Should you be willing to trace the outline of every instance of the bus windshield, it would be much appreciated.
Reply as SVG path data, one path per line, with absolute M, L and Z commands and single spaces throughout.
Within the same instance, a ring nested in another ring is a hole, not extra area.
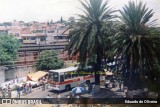
M 57 82 L 59 82 L 59 74 L 56 72 L 49 72 L 49 80 Z

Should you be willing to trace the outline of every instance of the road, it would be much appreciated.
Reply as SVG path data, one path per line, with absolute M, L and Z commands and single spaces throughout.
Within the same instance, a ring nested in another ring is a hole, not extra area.
M 43 92 L 41 87 L 36 87 L 38 88 L 33 88 L 33 91 L 30 93 L 26 95 L 23 95 L 21 92 L 21 98 L 46 98 L 47 95 L 49 95 L 53 97 L 54 98 L 56 98 L 58 92 L 57 92 L 52 89 L 47 89 L 44 91 Z M 67 94 L 68 96 L 69 92 L 70 91 L 66 92 L 59 92 L 62 98 L 65 98 Z M 13 92 L 12 93 L 12 98 L 16 98 L 17 96 L 17 92 L 15 91 Z

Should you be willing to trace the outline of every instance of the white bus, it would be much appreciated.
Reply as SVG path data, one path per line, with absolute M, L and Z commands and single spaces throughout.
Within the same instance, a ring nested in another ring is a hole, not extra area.
M 74 87 L 75 87 L 80 84 L 85 82 L 85 83 L 89 84 L 87 83 L 94 83 L 95 81 L 94 73 L 90 71 L 88 72 L 80 72 L 76 71 L 78 70 L 78 67 L 69 67 L 67 68 L 55 70 L 50 70 L 49 73 L 48 84 L 49 82 L 49 87 L 53 89 L 53 90 L 62 91 L 60 90 L 65 90 L 67 91 Z

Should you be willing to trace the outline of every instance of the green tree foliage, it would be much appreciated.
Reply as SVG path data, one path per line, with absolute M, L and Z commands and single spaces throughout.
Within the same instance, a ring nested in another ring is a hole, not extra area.
M 64 63 L 63 61 L 57 58 L 57 55 L 55 51 L 51 50 L 45 50 L 47 51 L 43 51 L 40 55 L 37 62 L 36 67 L 38 70 L 45 70 L 58 69 L 63 67 Z
M 20 43 L 19 45 L 18 39 L 15 38 L 10 36 L 4 35 L 0 35 L 0 65 L 2 65 L 13 64 L 13 63 L 16 59 L 17 58 L 16 54 L 18 50 Z
M 125 57 L 126 61 L 126 69 L 130 72 L 128 78 L 129 76 L 129 80 L 135 80 L 132 74 L 136 72 L 136 71 L 140 73 L 141 77 L 145 75 L 146 72 L 152 71 L 152 69 L 155 63 L 156 63 L 159 56 L 156 51 L 156 47 L 154 46 L 160 46 L 160 42 L 156 42 L 154 40 L 155 37 L 150 30 L 150 28 L 153 24 L 154 21 L 150 21 L 154 13 L 153 11 L 146 7 L 146 4 L 143 4 L 141 0 L 140 2 L 129 1 L 128 4 L 123 7 L 123 10 L 120 10 L 121 17 L 120 15 L 121 24 L 113 40 L 112 49 L 112 53 L 118 57 L 121 56 Z M 157 35 L 157 37 L 156 40 L 159 41 L 160 39 Z
M 71 54 L 75 54 L 79 53 L 79 59 L 80 63 L 84 63 L 88 61 L 86 60 L 94 61 L 93 64 L 94 62 L 95 71 L 98 71 L 100 67 L 103 54 L 104 50 L 104 47 L 103 47 L 105 43 L 104 40 L 104 36 L 106 36 L 103 31 L 104 31 L 103 26 L 106 26 L 105 22 L 106 22 L 114 18 L 115 16 L 112 14 L 116 11 L 113 11 L 108 5 L 108 1 L 98 0 L 89 0 L 89 3 L 87 0 L 84 4 L 84 2 L 81 2 L 83 9 L 81 9 L 84 13 L 84 15 L 79 15 L 80 19 L 77 23 L 77 27 L 70 33 L 70 41 L 68 47 L 67 47 L 70 53 Z M 96 85 L 99 85 L 100 81 L 98 73 L 96 76 L 95 74 Z

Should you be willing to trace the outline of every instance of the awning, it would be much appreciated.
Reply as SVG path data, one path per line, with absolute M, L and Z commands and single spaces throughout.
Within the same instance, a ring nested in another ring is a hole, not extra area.
M 27 76 L 29 80 L 36 81 L 37 81 L 47 75 L 48 75 L 48 72 L 40 71 L 37 72 L 28 74 Z

